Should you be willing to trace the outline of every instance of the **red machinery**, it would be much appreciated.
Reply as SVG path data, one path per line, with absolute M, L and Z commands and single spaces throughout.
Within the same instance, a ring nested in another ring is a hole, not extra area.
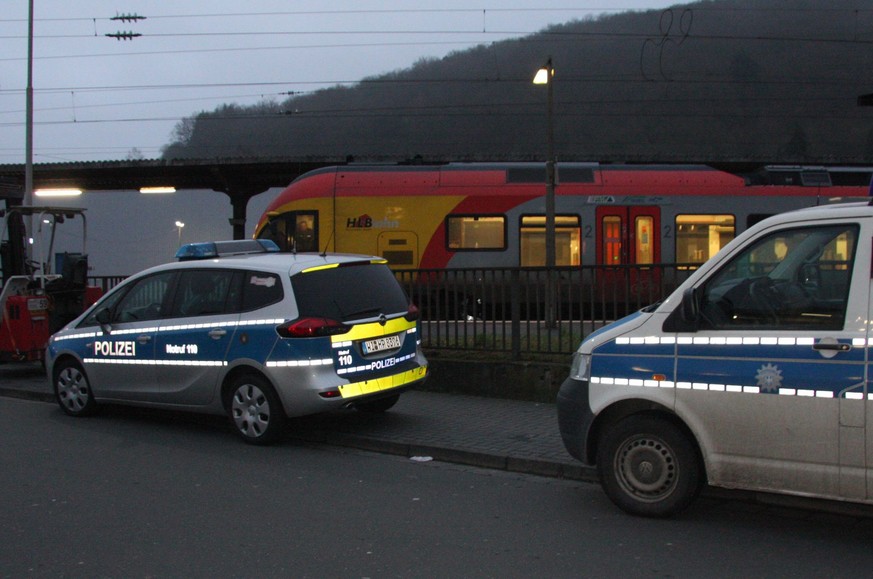
M 44 207 L 12 207 L 0 214 L 5 217 L 2 238 L 9 237 L 2 245 L 3 286 L 0 290 L 0 362 L 42 361 L 49 336 L 76 317 L 103 294 L 99 287 L 87 285 L 86 227 L 84 209 Z M 51 259 L 53 255 L 56 227 L 69 219 L 82 218 L 82 253 L 65 253 L 58 256 L 58 272 L 53 272 Z M 24 221 L 26 217 L 31 219 L 42 233 L 43 225 L 51 228 L 47 251 L 27 260 Z

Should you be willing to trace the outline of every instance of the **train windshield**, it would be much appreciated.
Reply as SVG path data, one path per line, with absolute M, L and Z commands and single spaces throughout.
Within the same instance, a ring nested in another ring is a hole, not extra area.
M 258 237 L 262 239 L 268 239 L 274 241 L 283 252 L 315 252 L 319 250 L 318 239 L 318 211 L 295 211 L 276 215 L 270 216 L 267 225 L 263 228 Z

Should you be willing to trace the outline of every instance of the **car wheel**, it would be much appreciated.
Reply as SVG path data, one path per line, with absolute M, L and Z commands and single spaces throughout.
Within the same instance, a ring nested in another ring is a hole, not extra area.
M 235 430 L 247 443 L 264 445 L 274 442 L 282 433 L 286 424 L 286 418 L 280 401 L 271 385 L 262 377 L 254 375 L 243 375 L 234 380 L 229 390 L 230 397 L 227 406 L 230 420 Z
M 357 403 L 355 407 L 357 410 L 369 413 L 380 413 L 385 412 L 394 406 L 398 402 L 400 395 L 396 394 L 394 395 L 370 401 Z
M 79 364 L 71 360 L 67 360 L 59 363 L 54 372 L 53 386 L 56 399 L 62 410 L 70 416 L 85 416 L 93 414 L 98 409 L 87 377 Z
M 653 416 L 630 416 L 619 422 L 605 434 L 598 448 L 597 461 L 601 485 L 608 496 L 616 505 L 631 514 L 652 517 L 666 517 L 677 513 L 688 507 L 698 494 L 703 484 L 703 470 L 695 443 L 679 428 L 669 421 Z

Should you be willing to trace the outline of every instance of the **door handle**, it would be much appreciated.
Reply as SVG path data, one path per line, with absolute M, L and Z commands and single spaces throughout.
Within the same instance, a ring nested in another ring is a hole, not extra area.
M 217 340 L 223 337 L 227 334 L 227 331 L 219 328 L 220 329 L 214 329 L 212 330 L 208 333 L 209 337 L 213 338 L 213 339 Z
M 840 343 L 822 343 L 820 342 L 813 345 L 813 349 L 817 351 L 826 351 L 845 352 L 849 351 L 853 348 L 850 344 Z
M 142 345 L 146 344 L 151 341 L 152 338 L 151 335 L 141 335 L 136 338 L 137 342 Z

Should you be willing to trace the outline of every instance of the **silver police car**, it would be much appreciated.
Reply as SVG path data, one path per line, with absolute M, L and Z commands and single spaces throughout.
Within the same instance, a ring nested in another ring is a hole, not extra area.
M 425 380 L 428 365 L 420 347 L 418 312 L 381 258 L 367 256 L 306 253 L 282 253 L 266 239 L 190 244 L 179 249 L 178 261 L 148 269 L 125 280 L 51 338 L 47 350 L 47 368 L 59 406 L 72 417 L 92 414 L 101 403 L 117 403 L 228 415 L 236 432 L 248 443 L 268 444 L 282 433 L 287 418 L 318 413 L 349 406 L 365 411 L 384 412 L 396 403 L 402 391 Z

